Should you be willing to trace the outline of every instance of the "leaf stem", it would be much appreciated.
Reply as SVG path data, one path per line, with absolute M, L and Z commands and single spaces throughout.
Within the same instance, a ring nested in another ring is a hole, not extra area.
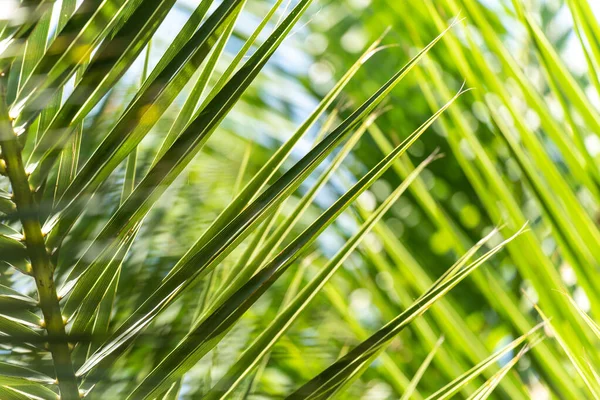
M 23 228 L 24 238 L 31 264 L 33 276 L 37 287 L 40 305 L 44 318 L 45 328 L 48 335 L 48 347 L 52 355 L 62 400 L 74 400 L 80 398 L 78 389 L 77 380 L 74 372 L 63 319 L 61 312 L 53 275 L 54 269 L 45 246 L 44 236 L 42 232 L 38 211 L 23 164 L 20 144 L 11 124 L 5 99 L 5 87 L 0 80 L 0 147 L 2 151 L 2 157 L 6 165 L 6 173 L 10 181 L 13 192 L 13 197 Z

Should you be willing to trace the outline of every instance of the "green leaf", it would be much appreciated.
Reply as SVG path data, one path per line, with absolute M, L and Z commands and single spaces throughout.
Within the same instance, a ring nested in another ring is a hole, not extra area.
M 414 394 L 416 392 L 416 388 L 419 382 L 422 378 L 426 370 L 428 369 L 431 362 L 444 341 L 444 337 L 441 336 L 422 363 L 411 381 L 409 386 L 403 394 L 400 400 L 407 400 L 411 398 Z
M 243 256 L 238 261 L 232 272 L 234 278 L 231 282 L 227 282 L 227 287 L 219 291 L 219 295 L 207 311 L 212 312 L 227 298 L 242 286 L 262 266 L 269 260 L 288 236 L 316 197 L 318 192 L 322 189 L 347 156 L 352 150 L 358 142 L 368 127 L 374 120 L 376 116 L 371 116 L 358 128 L 346 142 L 331 162 L 325 171 L 321 173 L 317 180 L 306 194 L 301 199 L 288 217 L 275 228 L 274 232 L 269 234 L 270 238 L 262 243 L 255 242 L 251 243 L 249 247 L 252 251 L 248 252 L 247 257 Z
M 64 85 L 73 74 L 78 66 L 86 60 L 100 41 L 105 37 L 122 16 L 127 7 L 134 7 L 142 0 L 85 0 L 78 8 L 76 12 L 56 38 L 50 45 L 42 58 L 37 64 L 30 77 L 24 84 L 12 106 L 10 112 L 13 117 L 18 117 L 16 123 L 17 131 L 25 129 L 41 111 L 49 99 L 41 96 L 42 92 L 47 95 L 52 94 Z
M 139 6 L 128 20 L 113 36 L 100 45 L 78 83 L 48 127 L 43 132 L 28 161 L 28 170 L 32 172 L 31 181 L 34 187 L 38 188 L 46 178 L 60 153 L 76 131 L 73 127 L 77 126 L 90 111 L 98 103 L 123 75 L 135 60 L 174 4 L 174 0 L 162 0 L 158 3 L 146 0 Z
M 0 234 L 0 253 L 3 255 L 2 262 L 8 264 L 24 273 L 29 273 L 29 264 L 28 255 L 25 247 L 22 242 L 11 237 Z
M 235 363 L 205 396 L 205 399 L 219 399 L 224 398 L 233 391 L 242 380 L 286 331 L 308 304 L 319 292 L 375 225 L 399 198 L 416 177 L 435 157 L 429 157 L 387 198 L 361 227 L 360 229 L 315 276 L 290 303 L 269 325 L 242 354 Z
M 50 377 L 46 375 L 25 367 L 17 365 L 4 362 L 0 362 L 0 385 L 10 385 L 16 383 L 9 380 L 4 380 L 5 377 L 19 378 L 23 378 L 27 382 L 32 383 L 32 382 L 44 384 L 55 384 L 55 379 Z
M 545 325 L 542 323 L 531 329 L 530 331 L 514 340 L 507 345 L 476 365 L 468 371 L 461 375 L 445 386 L 427 398 L 427 400 L 442 400 L 453 396 L 470 381 L 471 381 L 483 371 L 498 362 L 501 358 L 506 356 L 511 351 L 527 340 L 539 338 L 538 331 Z
M 381 351 L 388 344 L 391 339 L 406 327 L 409 323 L 427 310 L 436 300 L 444 295 L 466 277 L 470 273 L 502 249 L 504 245 L 523 232 L 519 230 L 516 234 L 493 248 L 488 252 L 466 267 L 461 269 L 459 264 L 446 272 L 432 287 L 401 314 L 341 358 L 335 363 L 286 398 L 293 399 L 301 399 L 324 398 L 336 390 L 359 369 Z
M 184 265 L 220 230 L 226 226 L 233 217 L 261 192 L 277 171 L 291 152 L 293 148 L 306 134 L 325 110 L 329 107 L 347 84 L 360 68 L 377 50 L 381 40 L 381 38 L 370 46 L 334 86 L 310 115 L 294 133 L 268 160 L 234 199 L 218 216 L 204 233 L 171 271 L 170 274 L 174 273 Z
M 0 189 L 0 213 L 2 213 L 6 215 L 10 215 L 14 213 L 16 211 L 16 207 L 13 201 L 12 200 L 12 196 L 8 193 Z
M 233 32 L 238 17 L 246 2 L 244 2 L 215 46 L 206 64 L 200 73 L 195 84 L 167 134 L 164 139 L 153 161 L 153 165 L 160 159 L 173 144 L 193 117 L 197 106 L 207 86 L 217 64 Z M 241 59 L 236 58 L 230 63 L 228 68 L 237 66 Z M 279 7 L 277 2 L 272 8 L 273 11 Z M 255 39 L 251 38 L 246 43 L 252 44 Z
M 0 395 L 3 399 L 10 400 L 28 400 L 31 398 L 22 392 L 17 389 L 14 389 L 7 386 L 1 386 L 0 384 Z
M 516 364 L 536 343 L 530 344 L 526 344 L 513 359 L 504 366 L 492 377 L 476 392 L 467 400 L 483 400 L 488 398 L 493 391 L 498 385 L 501 381 L 506 375 Z M 544 339 L 539 339 L 540 341 Z
M 150 82 L 152 75 L 106 137 L 78 173 L 74 180 L 65 192 L 62 202 L 65 209 L 53 220 L 54 225 L 58 220 L 64 220 L 55 227 L 49 240 L 52 245 L 56 245 L 68 231 L 89 200 L 89 196 L 84 195 L 93 193 L 98 187 L 140 142 L 179 93 L 205 58 L 243 0 L 226 0 L 215 11 L 157 76 Z M 134 197 L 143 192 L 147 198 L 149 189 L 145 187 L 153 174 L 151 170 L 145 179 L 140 183 L 140 187 L 122 207 L 126 209 L 138 201 Z M 157 182 L 152 182 L 155 186 L 165 187 Z M 138 222 L 131 218 L 129 222 Z M 190 126 L 189 131 L 196 128 Z
M 447 32 L 444 31 L 389 80 L 386 84 L 293 167 L 241 212 L 222 230 L 174 273 L 168 276 L 161 285 L 137 310 L 134 317 L 125 322 L 101 350 L 89 359 L 79 371 L 79 375 L 86 373 L 114 351 L 124 345 L 152 320 L 157 313 L 161 310 L 189 283 L 191 278 L 196 278 L 205 274 L 248 234 L 247 227 L 259 223 L 265 216 L 265 212 L 271 210 L 294 191 L 298 186 L 331 151 L 349 134 L 350 130 L 358 126 L 378 105 L 421 58 Z M 277 30 L 288 31 L 291 24 L 307 6 L 307 3 L 299 3 Z M 253 56 L 249 63 L 256 57 L 261 57 L 260 48 Z M 234 76 L 230 82 L 234 87 L 239 87 Z M 245 76 L 245 66 L 236 75 Z M 218 101 L 221 96 L 217 96 L 213 101 Z M 183 134 L 175 144 L 183 139 Z M 161 166 L 160 161 L 155 168 Z

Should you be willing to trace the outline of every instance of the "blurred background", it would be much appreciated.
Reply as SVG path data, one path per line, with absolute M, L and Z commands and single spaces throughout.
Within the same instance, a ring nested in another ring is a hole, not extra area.
M 190 167 L 154 210 L 124 267 L 122 282 L 143 299 L 158 277 L 165 274 L 222 209 L 235 191 L 297 127 L 367 46 L 389 29 L 383 43 L 391 46 L 372 57 L 350 83 L 343 98 L 332 111 L 343 119 L 454 19 L 469 15 L 459 3 L 456 11 L 433 2 L 348 0 L 315 2 L 302 24 L 296 27 L 248 93 L 229 116 Z M 380 236 L 372 235 L 277 345 L 265 369 L 253 387 L 253 398 L 276 398 L 322 370 L 346 350 L 400 312 L 461 255 L 461 245 L 473 243 L 507 220 L 479 196 L 462 165 L 476 158 L 466 139 L 460 137 L 449 145 L 447 129 L 461 129 L 447 122 L 444 128 L 437 124 L 411 148 L 402 165 L 417 164 L 437 148 L 446 156 L 421 173 L 419 189 L 402 197 L 385 217 L 386 233 L 403 246 L 400 253 L 391 254 Z M 447 338 L 419 385 L 420 393 L 430 393 L 521 334 L 506 315 L 507 310 L 483 294 L 490 272 L 516 300 L 520 311 L 535 321 L 538 317 L 532 306 L 537 294 L 529 281 L 520 274 L 509 254 L 501 254 L 485 267 L 476 284 L 472 279 L 456 288 L 445 301 L 396 338 L 386 354 L 406 377 L 412 377 L 440 336 Z M 448 97 L 435 82 L 432 72 L 451 95 L 464 83 L 482 96 L 494 89 L 480 70 L 475 82 L 469 80 L 444 44 L 434 48 L 418 74 L 411 73 L 391 95 L 377 122 L 377 134 L 365 134 L 333 179 L 318 196 L 305 221 L 311 221 L 342 192 L 433 113 Z M 542 250 L 560 273 L 580 307 L 589 312 L 590 304 L 571 269 L 557 251 L 557 244 L 505 140 L 498 133 L 486 105 L 470 92 L 460 98 L 460 116 L 483 146 L 539 240 Z M 546 101 L 553 116 L 562 121 L 560 101 L 552 95 L 527 31 L 518 21 L 510 1 L 482 0 L 479 10 L 529 81 Z M 276 285 L 217 349 L 187 375 L 182 393 L 198 393 L 220 375 L 252 336 L 271 316 L 293 278 L 292 274 Z M 599 104 L 567 5 L 559 1 L 529 1 L 528 8 L 594 107 Z M 382 399 L 399 397 L 396 370 L 378 359 L 349 391 L 346 398 Z M 356 215 L 342 215 L 334 228 L 323 233 L 308 269 L 307 276 L 336 252 L 358 225 Z M 97 111 L 97 116 L 107 128 L 139 83 L 144 61 L 142 56 Z M 494 73 L 502 76 L 503 66 L 479 31 L 467 21 L 453 31 L 467 58 L 476 52 Z M 251 1 L 245 8 L 223 58 L 223 70 L 272 3 Z M 179 2 L 152 42 L 150 65 L 156 63 L 195 5 L 192 1 Z M 120 366 L 124 382 L 151 358 L 175 343 L 179 333 L 157 331 L 137 346 L 139 362 Z M 151 150 L 160 143 L 161 133 L 169 127 L 186 97 L 184 92 L 140 146 L 139 169 L 151 163 Z M 551 398 L 547 382 L 527 355 L 515 368 L 533 399 Z M 360 205 L 370 211 L 396 188 L 404 177 L 397 169 L 391 171 L 360 198 Z M 517 106 L 525 102 L 518 86 L 508 75 L 501 80 Z M 532 110 L 521 110 L 528 129 L 541 132 L 539 116 Z M 542 142 L 553 161 L 562 169 L 565 160 L 547 137 Z M 600 154 L 600 140 L 589 132 L 584 144 L 594 158 Z M 160 320 L 167 326 L 189 307 L 183 301 Z M 309 150 L 319 129 L 296 147 L 292 159 L 297 159 Z M 579 200 L 595 215 L 598 206 L 582 189 Z M 508 119 L 511 113 L 501 104 L 496 111 Z M 282 211 L 282 218 L 293 209 L 293 201 Z M 126 315 L 128 304 L 116 308 Z M 91 230 L 94 225 L 88 222 L 79 225 Z M 110 391 L 120 390 L 114 379 Z M 508 397 L 501 389 L 494 396 Z M 244 177 L 238 174 L 246 162 Z M 430 6 L 438 10 L 434 18 Z M 452 326 L 459 318 L 461 327 Z
M 293 230 L 298 233 L 464 86 L 471 89 L 377 182 L 318 239 L 309 256 L 281 278 L 247 313 L 224 340 L 184 377 L 180 398 L 195 399 L 213 385 L 254 337 L 276 314 L 291 286 L 302 287 L 359 227 L 365 215 L 383 202 L 417 165 L 437 149 L 445 156 L 428 166 L 273 349 L 267 361 L 241 385 L 234 398 L 277 399 L 315 375 L 406 308 L 471 246 L 499 225 L 515 231 L 528 220 L 529 235 L 499 254 L 395 338 L 389 347 L 342 396 L 349 399 L 398 399 L 440 338 L 445 338 L 419 383 L 415 399 L 423 399 L 542 320 L 534 305 L 539 301 L 549 316 L 558 319 L 567 342 L 571 333 L 564 310 L 572 306 L 556 290 L 566 289 L 578 307 L 594 317 L 597 289 L 598 248 L 594 248 L 600 218 L 597 167 L 600 155 L 597 57 L 599 37 L 582 23 L 574 27 L 573 5 L 561 0 L 518 0 L 528 16 L 529 26 L 511 0 L 338 0 L 314 2 L 312 6 L 203 149 L 151 211 L 124 262 L 118 290 L 129 295 L 115 298 L 115 321 L 123 320 L 142 302 L 233 197 L 302 122 L 370 44 L 383 35 L 383 49 L 372 56 L 349 83 L 342 97 L 296 147 L 283 171 L 354 110 L 455 19 L 463 19 L 393 91 L 367 130 Z M 216 296 L 201 283 L 159 317 L 151 330 L 135 344 L 129 357 L 118 362 L 102 390 L 107 398 L 118 398 L 136 377 L 144 376 L 188 330 L 190 312 Z M 146 51 L 84 121 L 81 160 L 87 159 L 139 88 L 145 70 L 151 70 L 196 6 L 195 0 L 178 0 Z M 490 398 L 569 399 L 585 386 L 556 341 L 548 340 L 521 359 Z M 60 262 L 68 266 L 86 249 L 80 238 L 93 238 L 119 203 L 125 171 L 124 165 L 103 185 L 65 243 Z M 274 2 L 249 0 L 211 80 L 212 86 Z M 142 177 L 192 89 L 194 78 L 139 146 L 137 172 Z M 276 221 L 284 221 L 323 170 L 322 166 L 283 207 Z M 222 281 L 252 240 L 248 239 L 210 277 Z M 35 292 L 32 281 L 7 273 L 2 279 L 22 292 Z M 257 40 L 264 40 L 285 10 L 282 6 Z M 594 346 L 580 351 L 593 365 L 600 359 Z M 589 1 L 590 18 L 598 21 L 600 2 Z M 485 382 L 481 376 L 459 398 Z M 582 343 L 598 346 L 597 338 L 587 338 Z M 514 353 L 502 358 L 497 366 L 505 365 Z

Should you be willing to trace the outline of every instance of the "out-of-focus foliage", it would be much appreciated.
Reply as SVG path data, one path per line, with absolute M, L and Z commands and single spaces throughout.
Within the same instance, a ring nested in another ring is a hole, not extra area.
M 600 193 L 596 154 L 600 121 L 595 106 L 600 29 L 586 0 L 541 4 L 457 0 L 400 2 L 353 0 L 348 2 L 231 0 L 178 1 L 174 0 L 4 0 L 0 17 L 0 262 L 0 346 L 0 398 L 222 399 L 429 398 L 594 398 L 600 391 L 595 369 L 598 241 L 596 210 Z M 583 43 L 587 68 L 575 70 L 570 50 L 578 47 Z
M 598 218 L 599 95 L 599 13 L 597 2 L 581 0 L 553 1 L 494 1 L 454 0 L 411 2 L 349 1 L 329 2 L 314 19 L 304 48 L 316 58 L 305 84 L 317 93 L 322 93 L 349 63 L 353 55 L 387 26 L 392 28 L 384 43 L 394 46 L 376 63 L 366 65 L 348 87 L 356 98 L 370 92 L 384 73 L 395 69 L 403 53 L 413 54 L 430 35 L 458 14 L 464 19 L 458 28 L 431 51 L 415 72 L 388 100 L 389 111 L 382 116 L 354 152 L 365 165 L 372 165 L 387 147 L 402 138 L 404 129 L 409 130 L 463 83 L 474 90 L 459 100 L 435 127 L 435 134 L 425 135 L 409 151 L 414 164 L 438 147 L 447 156 L 421 174 L 422 191 L 415 184 L 399 204 L 398 212 L 387 221 L 393 231 L 432 277 L 439 273 L 436 269 L 499 223 L 514 229 L 528 219 L 531 231 L 510 245 L 497 267 L 478 271 L 449 296 L 467 328 L 489 349 L 499 347 L 543 320 L 535 305 L 551 320 L 557 338 L 563 337 L 561 346 L 548 339 L 525 354 L 512 375 L 521 377 L 531 398 L 598 398 L 597 359 L 598 340 L 560 292 L 567 292 L 580 308 L 597 318 Z M 451 333 L 456 327 L 441 321 L 439 316 L 434 323 L 446 337 L 443 347 L 471 362 L 481 358 L 472 352 L 475 344 L 460 349 L 462 338 Z M 455 374 L 435 357 L 420 382 L 424 394 Z M 422 362 L 426 355 L 422 339 L 416 335 L 404 344 L 408 356 Z M 391 188 L 406 174 L 399 169 L 387 173 L 385 179 Z M 371 190 L 375 199 L 382 199 L 386 191 Z M 409 287 L 418 287 L 417 280 L 409 283 Z

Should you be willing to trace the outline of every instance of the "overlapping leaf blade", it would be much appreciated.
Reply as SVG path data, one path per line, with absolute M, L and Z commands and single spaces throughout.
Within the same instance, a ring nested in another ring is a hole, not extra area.
M 171 301 L 174 295 L 179 292 L 191 278 L 201 276 L 225 256 L 227 252 L 249 233 L 246 228 L 261 221 L 267 210 L 272 209 L 295 190 L 303 179 L 348 135 L 352 128 L 356 127 L 369 114 L 412 68 L 420 59 L 443 35 L 445 31 L 418 54 L 377 92 L 293 167 L 240 213 L 235 218 L 192 257 L 176 272 L 166 278 L 158 289 L 138 310 L 136 320 L 132 319 L 116 331 L 112 340 L 80 369 L 79 374 L 84 374 L 112 352 L 123 345 L 141 329 L 150 322 L 154 315 L 164 307 L 166 302 Z M 300 3 L 295 10 L 299 11 L 308 4 Z M 243 67 L 238 74 L 244 71 Z M 219 99 L 218 95 L 213 101 Z M 183 135 L 178 140 L 182 140 Z

